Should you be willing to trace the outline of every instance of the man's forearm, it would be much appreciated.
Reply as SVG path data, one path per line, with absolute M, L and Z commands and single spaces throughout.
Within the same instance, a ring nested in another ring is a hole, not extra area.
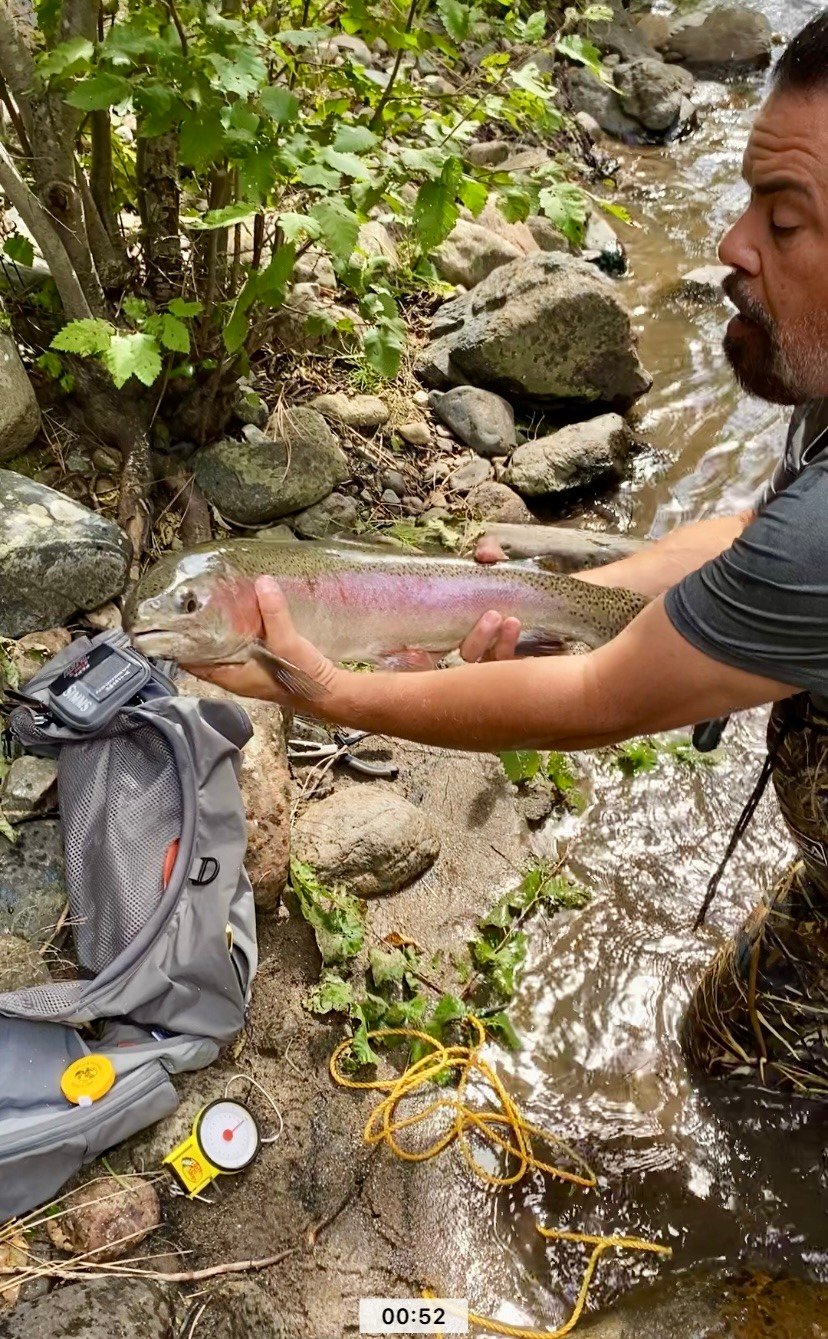
M 753 519 L 753 512 L 746 512 L 738 515 L 712 518 L 684 525 L 638 552 L 608 565 L 577 574 L 580 578 L 595 584 L 631 589 L 651 598 L 660 595 L 686 576 L 726 550 Z

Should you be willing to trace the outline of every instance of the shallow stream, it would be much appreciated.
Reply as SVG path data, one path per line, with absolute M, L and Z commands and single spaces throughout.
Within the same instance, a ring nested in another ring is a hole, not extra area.
M 825 1114 L 809 1104 L 749 1094 L 732 1085 L 691 1083 L 676 1041 L 682 1011 L 701 970 L 792 854 L 772 798 L 766 798 L 726 877 L 705 931 L 692 933 L 694 916 L 761 764 L 766 713 L 757 711 L 731 724 L 719 765 L 694 769 L 665 757 L 652 772 L 629 779 L 586 756 L 578 760 L 590 781 L 592 804 L 583 819 L 564 820 L 542 834 L 550 852 L 563 836 L 572 840 L 571 868 L 594 893 L 589 909 L 535 926 L 528 967 L 514 1014 L 526 1047 L 501 1066 L 533 1119 L 570 1138 L 587 1154 L 602 1177 L 600 1196 L 543 1187 L 493 1200 L 493 1227 L 504 1250 L 513 1302 L 503 1303 L 499 1319 L 549 1325 L 566 1315 L 579 1281 L 578 1257 L 542 1242 L 534 1220 L 588 1231 L 651 1234 L 675 1248 L 668 1270 L 748 1264 L 828 1280 L 828 1178 L 823 1156 Z M 784 443 L 786 412 L 742 395 L 730 377 L 721 349 L 725 307 L 681 308 L 663 301 L 664 288 L 697 266 L 715 262 L 717 241 L 745 198 L 740 159 L 765 81 L 760 77 L 746 85 L 701 84 L 701 125 L 688 139 L 660 149 L 619 151 L 623 197 L 643 227 L 624 230 L 630 258 L 627 297 L 639 334 L 643 362 L 656 379 L 640 427 L 656 451 L 640 459 L 635 476 L 603 509 L 611 524 L 643 537 L 660 535 L 681 522 L 747 505 L 771 471 Z M 660 1272 L 651 1257 L 629 1256 L 602 1265 L 594 1300 L 608 1302 L 637 1281 Z M 779 33 L 791 34 L 824 6 L 816 0 L 752 0 Z

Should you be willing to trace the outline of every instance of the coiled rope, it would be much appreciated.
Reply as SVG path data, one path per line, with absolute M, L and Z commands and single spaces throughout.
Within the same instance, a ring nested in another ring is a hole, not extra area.
M 379 1029 L 368 1032 L 368 1040 L 420 1042 L 429 1049 L 396 1078 L 359 1080 L 344 1072 L 341 1065 L 351 1050 L 354 1038 L 347 1038 L 334 1049 L 329 1062 L 330 1075 L 340 1087 L 385 1094 L 370 1114 L 362 1136 L 370 1146 L 385 1144 L 394 1155 L 406 1162 L 423 1162 L 442 1153 L 455 1142 L 472 1172 L 484 1183 L 495 1188 L 515 1185 L 533 1170 L 590 1190 L 597 1187 L 597 1177 L 582 1158 L 559 1136 L 526 1120 L 495 1071 L 480 1055 L 487 1036 L 481 1019 L 471 1016 L 465 1020 L 474 1035 L 468 1045 L 448 1045 L 425 1032 L 404 1028 Z M 489 1332 L 518 1339 L 561 1339 L 575 1328 L 583 1313 L 592 1281 L 601 1256 L 610 1249 L 644 1251 L 670 1257 L 671 1248 L 634 1237 L 590 1235 L 537 1225 L 538 1232 L 547 1239 L 592 1246 L 572 1315 L 562 1326 L 552 1331 L 521 1327 L 469 1313 L 469 1320 Z M 444 1094 L 408 1115 L 398 1114 L 401 1104 L 428 1084 L 442 1080 L 452 1070 L 458 1079 L 453 1095 Z M 397 1135 L 414 1130 L 439 1112 L 449 1113 L 448 1125 L 424 1148 L 413 1149 L 402 1146 Z M 469 1138 L 470 1133 L 516 1162 L 514 1171 L 490 1172 L 477 1160 Z M 535 1151 L 533 1139 L 561 1152 L 571 1167 L 561 1167 L 542 1159 Z M 467 1092 L 471 1079 L 478 1080 L 489 1109 L 467 1102 Z M 424 1296 L 436 1295 L 424 1290 Z

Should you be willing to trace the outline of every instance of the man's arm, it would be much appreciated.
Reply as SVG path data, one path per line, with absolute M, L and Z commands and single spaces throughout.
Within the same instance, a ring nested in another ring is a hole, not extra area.
M 793 695 L 799 689 L 728 666 L 703 654 L 677 633 L 665 613 L 663 598 L 656 598 L 616 639 L 588 655 L 467 665 L 457 669 L 409 674 L 378 673 L 361 674 L 339 669 L 296 633 L 280 589 L 266 578 L 257 585 L 269 646 L 317 681 L 324 692 L 312 702 L 292 703 L 331 722 L 434 745 L 464 750 L 497 751 L 518 747 L 540 747 L 567 750 L 597 747 L 636 735 L 687 725 Z M 197 671 L 238 693 L 285 701 L 263 669 L 249 665 Z

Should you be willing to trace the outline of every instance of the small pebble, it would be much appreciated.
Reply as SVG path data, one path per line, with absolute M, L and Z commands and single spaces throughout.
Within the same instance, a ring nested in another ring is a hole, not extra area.
M 418 390 L 413 397 L 413 403 L 419 407 L 426 407 L 429 403 L 429 392 L 425 390 Z
M 407 495 L 402 497 L 402 504 L 405 511 L 410 515 L 419 515 L 425 510 L 425 503 L 419 498 L 411 495 Z
M 430 429 L 426 423 L 421 420 L 417 420 L 401 425 L 398 430 L 401 437 L 410 445 L 424 447 L 430 445 L 432 440 Z
M 430 508 L 443 509 L 447 507 L 448 501 L 446 494 L 441 491 L 437 490 L 429 495 L 428 504 Z
M 438 424 L 436 427 L 436 432 L 439 437 L 445 439 L 452 439 L 452 434 L 450 430 L 442 424 Z
M 480 457 L 476 457 L 462 465 L 452 473 L 449 479 L 449 484 L 452 490 L 461 493 L 467 493 L 473 488 L 491 477 L 492 472 L 490 462 Z
M 118 452 L 101 447 L 96 449 L 93 453 L 92 458 L 93 463 L 98 471 L 103 474 L 109 474 L 119 472 L 122 465 L 122 458 Z
M 382 494 L 380 499 L 383 504 L 391 506 L 399 506 L 400 500 L 399 495 L 390 489 L 385 489 Z
M 385 473 L 383 480 L 385 487 L 399 497 L 404 497 L 407 490 L 407 485 L 403 475 L 398 471 L 394 470 L 390 470 Z

